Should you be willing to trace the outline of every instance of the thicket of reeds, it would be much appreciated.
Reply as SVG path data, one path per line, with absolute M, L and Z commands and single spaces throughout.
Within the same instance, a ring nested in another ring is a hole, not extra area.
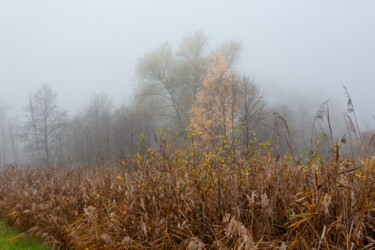
M 271 143 L 262 143 L 254 139 L 250 148 L 239 152 L 233 149 L 219 149 L 211 153 L 198 150 L 190 143 L 184 150 L 174 149 L 163 140 L 157 153 L 148 151 L 120 164 L 110 163 L 100 167 L 80 167 L 61 169 L 7 167 L 0 172 L 0 212 L 9 222 L 31 234 L 55 245 L 80 249 L 237 249 L 373 249 L 375 245 L 375 158 L 369 159 L 363 158 L 355 161 L 340 158 L 340 146 L 332 147 L 330 160 L 323 160 L 316 153 L 304 161 L 297 161 L 288 154 L 284 156 L 274 155 Z

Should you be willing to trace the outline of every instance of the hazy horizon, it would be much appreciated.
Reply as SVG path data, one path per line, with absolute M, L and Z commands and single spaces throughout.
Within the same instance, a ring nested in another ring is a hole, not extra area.
M 115 104 L 128 103 L 132 95 L 134 71 L 138 60 L 145 54 L 167 42 L 176 47 L 183 37 L 197 31 L 202 31 L 209 36 L 211 48 L 227 40 L 241 41 L 243 48 L 242 56 L 237 69 L 249 74 L 259 85 L 271 103 L 285 102 L 299 98 L 314 110 L 326 99 L 331 99 L 334 105 L 344 105 L 346 101 L 342 85 L 348 87 L 361 121 L 366 126 L 372 126 L 375 102 L 372 96 L 375 90 L 375 50 L 373 46 L 375 40 L 374 17 L 375 1 L 315 1 L 311 2 L 291 1 L 182 1 L 139 1 L 128 3 L 121 1 L 96 1 L 4 1 L 0 3 L 0 99 L 12 107 L 12 112 L 19 114 L 27 104 L 29 92 L 34 92 L 46 82 L 58 95 L 58 102 L 62 108 L 74 112 L 82 107 L 96 93 L 105 92 L 113 99 Z

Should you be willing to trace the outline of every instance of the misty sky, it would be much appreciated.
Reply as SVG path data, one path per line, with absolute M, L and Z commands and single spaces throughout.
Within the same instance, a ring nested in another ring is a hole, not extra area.
M 243 55 L 238 68 L 252 76 L 262 88 L 266 95 L 274 100 L 288 102 L 292 96 L 298 96 L 302 102 L 312 100 L 318 104 L 329 98 L 338 103 L 345 103 L 345 97 L 342 85 L 346 85 L 352 96 L 356 107 L 364 118 L 375 114 L 375 1 L 316 0 L 312 1 L 259 0 L 227 1 L 212 0 L 168 1 L 81 0 L 46 1 L 38 0 L 0 0 L 0 99 L 12 106 L 14 112 L 20 112 L 27 103 L 29 93 L 37 90 L 42 84 L 47 83 L 58 93 L 59 103 L 63 108 L 74 111 L 82 107 L 93 94 L 105 91 L 117 104 L 129 102 L 132 92 L 135 66 L 139 58 L 166 41 L 176 46 L 183 37 L 196 31 L 203 31 L 209 36 L 212 47 L 227 40 L 242 41 Z

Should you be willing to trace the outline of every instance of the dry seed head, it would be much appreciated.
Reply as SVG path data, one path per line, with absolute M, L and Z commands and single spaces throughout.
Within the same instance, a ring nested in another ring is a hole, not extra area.
M 269 207 L 269 201 L 268 197 L 266 193 L 265 193 L 261 195 L 261 204 L 260 202 L 262 209 L 265 209 Z
M 85 214 L 89 217 L 89 219 L 93 220 L 94 218 L 94 213 L 96 210 L 96 208 L 90 205 L 90 207 L 89 205 L 86 209 L 85 207 L 84 210 Z
M 204 249 L 204 244 L 199 238 L 195 237 L 194 237 L 190 239 L 187 249 L 190 250 L 199 250 Z
M 133 239 L 128 236 L 126 236 L 125 238 L 124 236 L 124 240 L 123 238 L 122 244 L 128 245 L 132 243 L 133 241 Z
M 222 250 L 226 250 L 227 249 L 224 244 L 224 243 L 218 240 L 214 241 L 212 245 L 214 249 Z
M 229 222 L 230 217 L 231 217 L 229 213 L 227 214 L 223 217 L 223 223 L 225 223 L 225 224 Z
M 230 237 L 234 235 L 238 235 L 239 237 L 237 240 L 239 245 L 237 249 L 256 249 L 252 236 L 248 231 L 244 225 L 233 217 L 229 223 L 226 228 L 226 235 Z
M 110 235 L 106 234 L 102 234 L 100 237 L 100 239 L 104 241 L 104 242 L 108 244 L 109 243 L 111 243 L 112 239 L 112 237 Z
M 28 214 L 32 211 L 28 209 L 27 209 L 23 211 L 23 214 Z
M 70 231 L 70 235 L 73 239 L 77 240 L 79 236 L 79 235 L 76 231 L 72 231 L 71 233 Z
M 233 216 L 231 220 L 229 223 L 226 228 L 226 234 L 227 236 L 231 236 L 236 233 L 241 237 L 245 236 L 247 234 L 247 230 L 244 225 L 240 222 L 238 222 Z
M 145 207 L 144 199 L 142 197 L 140 200 L 140 204 L 143 210 L 145 211 L 146 210 Z
M 142 221 L 141 225 L 142 233 L 145 235 L 143 236 L 147 236 L 147 228 L 145 223 L 143 222 Z
M 328 215 L 329 213 L 329 206 L 331 202 L 332 197 L 328 194 L 326 193 L 323 199 L 322 204 L 323 205 L 325 214 Z
M 287 244 L 284 242 L 283 241 L 280 247 L 280 250 L 287 250 Z
M 246 195 L 247 199 L 248 199 L 249 203 L 250 206 L 254 206 L 255 204 L 255 199 L 257 196 L 256 192 L 254 191 L 253 190 L 250 197 L 247 193 Z

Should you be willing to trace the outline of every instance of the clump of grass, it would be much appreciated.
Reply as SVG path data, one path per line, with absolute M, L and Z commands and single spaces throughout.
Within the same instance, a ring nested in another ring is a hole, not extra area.
M 3 249 L 7 249 L 11 250 L 11 249 L 40 250 L 44 250 L 51 249 L 46 246 L 42 245 L 39 241 L 36 240 L 26 236 L 19 232 L 10 229 L 4 221 L 0 220 L 0 248 Z
M 38 237 L 54 244 L 77 248 L 128 248 L 132 249 L 153 248 L 186 248 L 190 249 L 217 248 L 234 248 L 238 249 L 267 248 L 295 249 L 312 248 L 373 248 L 375 244 L 375 158 L 352 161 L 346 159 L 322 160 L 309 159 L 306 163 L 296 162 L 289 155 L 275 158 L 272 153 L 272 144 L 254 141 L 251 150 L 236 152 L 218 149 L 214 152 L 198 152 L 196 148 L 188 146 L 185 150 L 175 149 L 163 142 L 158 153 L 148 151 L 118 165 L 109 162 L 106 167 L 57 170 L 44 168 L 26 169 L 16 168 L 6 169 L 0 173 L 0 213 L 19 227 Z

